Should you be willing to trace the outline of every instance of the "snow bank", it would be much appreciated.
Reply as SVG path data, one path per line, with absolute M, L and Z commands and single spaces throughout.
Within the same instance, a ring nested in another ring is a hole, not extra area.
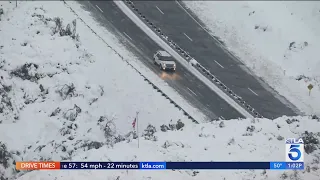
M 320 114 L 320 108 L 319 104 L 320 98 L 320 61 L 318 56 L 318 52 L 320 48 L 320 28 L 319 24 L 320 16 L 320 3 L 315 1 L 311 2 L 262 2 L 247 1 L 231 2 L 207 1 L 184 1 L 183 3 L 201 19 L 212 35 L 220 38 L 226 45 L 229 50 L 233 52 L 250 68 L 259 76 L 266 80 L 273 88 L 303 111 L 309 114 Z M 310 97 L 307 88 L 310 83 L 314 85 Z

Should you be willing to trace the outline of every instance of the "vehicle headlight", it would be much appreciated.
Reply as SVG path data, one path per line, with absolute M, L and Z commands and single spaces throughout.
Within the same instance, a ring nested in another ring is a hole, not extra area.
M 163 64 L 164 67 L 166 67 L 166 64 Z
M 174 67 L 176 67 L 176 64 L 174 64 Z

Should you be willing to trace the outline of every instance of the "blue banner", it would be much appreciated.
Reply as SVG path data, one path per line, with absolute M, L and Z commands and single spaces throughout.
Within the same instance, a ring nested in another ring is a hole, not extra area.
M 304 170 L 304 162 L 287 162 L 286 165 L 286 169 L 300 170 Z
M 270 169 L 273 170 L 303 170 L 304 168 L 304 163 L 302 162 L 270 162 Z
M 269 169 L 270 167 L 270 163 L 268 162 L 167 162 L 166 165 L 167 165 L 167 169 Z
M 304 170 L 304 163 L 302 162 L 243 162 L 60 162 L 60 169 L 88 169 L 86 170 L 93 169 L 101 169 L 105 170 L 110 169 L 131 169 L 154 170 L 177 169 L 192 169 L 196 170 L 220 169 L 234 169 L 260 169 L 283 170 L 287 169 Z
M 277 170 L 285 170 L 286 168 L 286 162 L 270 162 L 270 168 L 268 169 Z
M 165 162 L 140 162 L 140 169 L 153 170 L 161 169 L 164 170 L 162 169 L 167 169 L 166 166 L 167 163 Z

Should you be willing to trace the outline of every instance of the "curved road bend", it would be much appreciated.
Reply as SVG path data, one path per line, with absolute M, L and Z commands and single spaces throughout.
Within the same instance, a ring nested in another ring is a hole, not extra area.
M 127 17 L 112 1 L 83 1 L 79 3 L 84 5 L 86 9 L 90 10 L 97 19 L 110 31 L 119 36 L 119 39 L 125 39 L 123 42 L 132 52 L 136 54 L 143 63 L 173 88 L 192 105 L 204 113 L 211 120 L 221 118 L 225 119 L 244 118 L 242 115 L 216 94 L 201 81 L 195 77 L 186 69 L 177 62 L 177 68 L 175 73 L 166 73 L 161 71 L 158 66 L 154 65 L 153 58 L 153 53 L 161 48 Z
M 175 1 L 134 1 L 135 6 L 139 9 L 139 11 L 158 27 L 161 28 L 162 32 L 175 42 L 182 48 L 188 52 L 201 64 L 220 79 L 221 81 L 246 101 L 261 114 L 265 117 L 272 119 L 284 115 L 296 115 L 297 110 L 293 110 L 295 107 L 278 94 L 271 88 L 256 77 L 250 74 L 243 64 L 237 59 L 232 57 L 229 53 L 225 52 L 213 38 L 213 37 L 202 28 L 199 20 L 186 9 L 181 2 L 179 4 Z

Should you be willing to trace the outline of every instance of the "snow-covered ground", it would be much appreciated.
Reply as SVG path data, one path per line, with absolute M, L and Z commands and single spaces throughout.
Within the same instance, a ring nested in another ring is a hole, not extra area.
M 308 133 L 303 134 L 304 139 L 309 139 L 309 145 L 315 148 L 313 152 L 305 155 L 305 160 L 307 168 L 303 171 L 265 171 L 259 170 L 235 171 L 227 170 L 197 171 L 193 170 L 159 171 L 113 171 L 109 170 L 103 171 L 36 171 L 28 173 L 18 180 L 39 180 L 42 178 L 47 180 L 60 179 L 87 179 L 134 180 L 160 180 L 169 179 L 186 180 L 190 179 L 195 180 L 212 179 L 219 180 L 246 180 L 250 179 L 263 180 L 276 180 L 280 179 L 297 180 L 319 180 L 320 174 L 320 162 L 319 137 L 320 133 L 316 136 L 312 132 L 318 132 L 319 120 L 314 120 L 308 117 L 303 117 L 291 118 L 283 117 L 273 121 L 265 119 L 256 120 L 252 121 L 248 119 L 243 120 L 218 121 L 211 123 L 206 123 L 195 125 L 189 124 L 179 130 L 169 130 L 166 132 L 162 132 L 160 127 L 153 127 L 158 130 L 154 134 L 152 128 L 149 129 L 144 137 L 141 137 L 139 149 L 135 141 L 125 141 L 115 144 L 113 148 L 108 148 L 104 146 L 98 149 L 94 149 L 87 151 L 79 152 L 71 159 L 75 161 L 184 161 L 277 161 L 285 159 L 284 145 L 284 137 L 296 137 L 309 126 Z M 313 136 L 318 139 L 313 139 Z
M 212 35 L 216 36 L 225 43 L 226 47 L 259 76 L 261 77 L 277 91 L 303 111 L 308 114 L 320 114 L 320 61 L 319 57 L 320 41 L 320 2 L 316 1 L 310 1 L 306 2 L 302 1 L 289 2 L 285 1 L 278 2 L 248 1 L 230 1 L 226 2 L 216 1 L 183 1 L 190 10 L 195 13 Z M 307 87 L 310 83 L 314 86 L 310 95 Z
M 203 116 L 187 103 L 147 69 L 129 52 L 120 45 L 114 36 L 95 23 L 88 13 L 80 9 L 80 5 L 75 2 L 68 3 L 95 32 L 103 34 L 103 38 L 113 49 L 109 47 L 95 34 L 61 1 L 47 2 L 43 1 L 27 2 L 20 1 L 16 9 L 15 2 L 4 1 L 0 3 L 0 15 L 0 92 L 1 96 L 0 113 L 0 179 L 10 179 L 31 180 L 44 179 L 48 180 L 93 179 L 127 180 L 160 179 L 218 179 L 238 180 L 243 179 L 288 179 L 292 176 L 300 179 L 319 180 L 320 171 L 319 138 L 320 120 L 309 117 L 283 117 L 272 121 L 267 119 L 218 121 L 210 123 L 194 124 L 150 85 L 135 71 L 113 51 L 118 49 L 125 58 L 130 58 L 133 64 L 150 78 L 190 113 L 201 120 Z M 285 157 L 283 138 L 303 136 L 308 145 L 305 157 L 308 168 L 302 172 L 262 171 L 64 171 L 45 171 L 17 172 L 14 167 L 14 161 L 66 160 L 81 161 L 206 161 L 214 160 L 229 161 L 283 161 Z M 131 124 L 137 111 L 139 110 L 140 148 L 138 148 Z M 61 28 L 58 23 L 62 22 Z
M 76 147 L 80 147 L 92 142 L 96 146 L 100 146 L 107 141 L 118 141 L 109 137 L 110 133 L 124 135 L 132 131 L 132 123 L 138 110 L 139 114 L 139 128 L 143 129 L 149 124 L 156 126 L 170 123 L 175 123 L 179 120 L 185 123 L 193 123 L 188 118 L 147 82 L 135 71 L 129 66 L 111 49 L 93 33 L 61 2 L 19 2 L 17 9 L 14 2 L 1 2 L 3 12 L 0 23 L 0 78 L 1 85 L 0 91 L 1 95 L 0 114 L 0 141 L 4 142 L 10 150 L 18 150 L 20 160 L 37 160 L 41 157 L 45 159 L 56 159 L 67 158 L 71 155 L 69 151 Z M 66 151 L 62 154 L 49 154 L 62 148 Z M 172 89 L 170 95 L 178 97 Z M 190 106 L 181 100 L 182 106 Z M 190 111 L 193 107 L 187 107 Z

